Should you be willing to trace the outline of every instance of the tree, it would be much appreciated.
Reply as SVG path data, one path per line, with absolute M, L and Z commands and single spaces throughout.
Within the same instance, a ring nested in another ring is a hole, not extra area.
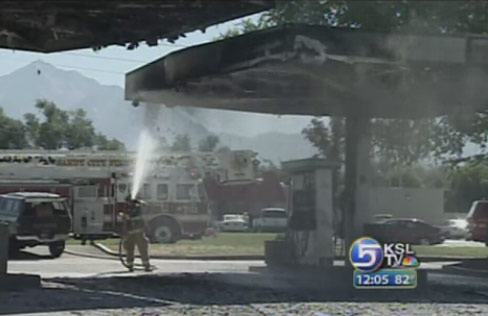
M 261 15 L 257 22 L 245 19 L 237 29 L 232 30 L 222 36 L 232 36 L 260 29 L 292 23 L 300 23 L 345 28 L 358 28 L 370 31 L 399 31 L 435 34 L 465 33 L 486 34 L 488 30 L 488 1 L 450 1 L 446 2 L 430 1 L 373 1 L 317 0 L 315 1 L 277 1 L 275 8 Z M 376 155 L 382 156 L 382 160 L 392 165 L 409 165 L 432 155 L 438 159 L 462 155 L 465 143 L 470 142 L 480 145 L 483 149 L 488 138 L 488 113 L 455 113 L 438 119 L 410 120 L 374 120 L 373 125 L 374 150 Z M 303 131 L 306 138 L 314 144 L 323 156 L 341 156 L 337 153 L 333 154 L 332 150 L 343 150 L 332 141 L 333 132 L 326 126 L 315 121 Z
M 24 126 L 22 122 L 18 120 L 15 120 L 6 116 L 2 108 L 0 108 L 0 149 L 21 149 L 27 147 L 28 143 L 26 135 L 26 131 Z
M 70 147 L 73 148 L 92 147 L 96 141 L 96 137 L 95 130 L 92 124 L 92 121 L 86 117 L 86 112 L 82 108 L 77 110 L 69 113 L 70 119 L 69 124 L 66 131 L 66 140 Z
M 395 31 L 430 34 L 446 34 L 461 33 L 488 34 L 488 1 L 381 1 L 311 0 L 309 1 L 277 1 L 275 8 L 261 15 L 256 23 L 246 19 L 238 28 L 223 35 L 224 37 L 237 35 L 254 30 L 293 23 L 301 23 L 346 28 L 359 28 L 363 30 L 384 32 Z M 374 170 L 378 170 L 375 181 L 391 185 L 404 185 L 418 187 L 445 187 L 448 181 L 445 168 L 418 168 L 417 162 L 434 157 L 437 161 L 462 156 L 466 143 L 474 143 L 484 149 L 488 140 L 488 112 L 468 112 L 464 111 L 436 118 L 419 120 L 385 120 L 375 119 L 372 124 L 373 152 L 376 158 L 373 162 Z M 488 155 L 484 154 L 466 158 L 452 160 L 454 164 L 465 163 L 450 173 L 450 191 L 447 196 L 446 211 L 467 211 L 472 201 L 486 197 L 488 190 Z M 322 156 L 329 157 L 336 155 L 333 150 L 339 150 L 338 156 L 343 155 L 343 134 L 332 132 L 333 117 L 328 124 L 316 118 L 301 132 L 317 148 Z
M 382 162 L 374 161 L 372 163 L 372 170 L 373 174 L 372 181 L 373 185 L 378 186 L 408 187 L 413 188 L 449 188 L 448 171 L 445 167 L 441 166 L 437 167 L 431 166 L 426 167 L 421 165 L 400 166 L 399 168 L 385 168 L 385 166 Z
M 455 212 L 467 212 L 472 202 L 472 201 L 487 198 L 488 186 L 488 163 L 478 163 L 480 164 L 472 163 L 467 164 L 456 169 L 451 175 L 451 182 L 450 191 L 447 192 L 447 196 L 446 211 Z
M 380 160 L 390 165 L 405 164 L 412 164 L 425 157 L 430 153 L 432 148 L 431 142 L 424 139 L 435 136 L 431 127 L 430 120 L 420 120 L 416 121 L 410 120 L 374 119 L 372 122 L 372 132 L 373 154 Z M 308 126 L 302 130 L 302 134 L 319 150 L 320 155 L 335 160 L 342 160 L 344 156 L 345 134 L 345 122 L 343 118 L 332 117 L 328 124 L 319 118 L 313 118 Z
M 310 141 L 319 151 L 321 156 L 325 157 L 332 160 L 339 161 L 343 160 L 345 139 L 345 133 L 344 118 L 332 117 L 327 125 L 324 121 L 317 117 L 312 119 L 309 125 L 302 130 L 302 133 L 308 141 Z
M 257 167 L 257 171 L 259 176 L 261 177 L 265 174 L 271 172 L 275 174 L 282 180 L 286 180 L 285 175 L 280 166 L 276 165 L 272 160 L 268 159 L 262 159 L 262 160 Z
M 34 106 L 44 115 L 42 122 L 35 114 L 29 113 L 24 115 L 26 135 L 27 141 L 31 147 L 55 150 L 64 147 L 71 149 L 90 148 L 97 146 L 99 150 L 122 150 L 126 147 L 121 142 L 115 139 L 109 140 L 103 135 L 96 132 L 92 122 L 87 116 L 87 112 L 82 109 L 78 109 L 74 111 L 65 111 L 60 109 L 52 102 L 45 100 L 38 100 Z
M 434 128 L 435 122 L 431 119 L 419 119 L 415 120 L 399 119 L 374 119 L 372 122 L 372 133 L 373 153 L 375 157 L 391 168 L 396 168 L 400 166 L 409 166 L 429 157 L 433 154 L 438 143 L 436 140 L 439 136 Z
M 125 150 L 125 145 L 121 142 L 114 138 L 110 139 L 112 140 L 107 139 L 107 137 L 100 133 L 99 132 L 96 136 L 95 144 L 96 144 L 98 150 L 104 150 L 121 151 Z
M 198 148 L 200 152 L 213 152 L 216 148 L 218 144 L 220 141 L 219 137 L 215 135 L 208 135 L 207 137 L 203 139 L 199 142 L 199 146 Z
M 41 111 L 45 118 L 44 122 L 41 123 L 39 127 L 39 134 L 37 142 L 37 145 L 45 149 L 49 149 L 54 150 L 62 147 L 66 139 L 69 123 L 69 116 L 67 112 L 60 109 L 52 102 L 45 100 L 37 100 L 35 107 Z
M 348 28 L 359 28 L 371 31 L 400 31 L 438 33 L 444 34 L 457 32 L 482 34 L 488 32 L 488 17 L 485 13 L 488 9 L 488 3 L 484 1 L 448 1 L 444 2 L 432 1 L 414 1 L 396 0 L 390 1 L 318 0 L 304 1 L 296 0 L 294 1 L 277 1 L 275 8 L 265 13 L 254 23 L 250 20 L 244 20 L 236 33 L 240 33 L 290 23 L 300 23 Z
M 228 29 L 226 32 L 215 38 L 215 40 L 219 40 L 240 35 L 246 33 L 256 31 L 270 27 L 275 25 L 275 23 L 271 21 L 266 13 L 260 17 L 257 22 L 254 22 L 250 19 L 244 19 L 239 23 L 239 27 L 237 28 Z
M 178 135 L 176 136 L 172 146 L 171 145 L 171 150 L 175 152 L 190 152 L 191 150 L 191 141 L 190 137 L 186 134 L 182 135 Z
M 225 153 L 231 151 L 231 148 L 228 146 L 221 146 L 215 151 L 220 154 L 222 153 Z
M 27 137 L 28 142 L 30 147 L 36 147 L 39 136 L 40 124 L 39 120 L 34 114 L 30 113 L 26 113 L 25 115 L 24 113 L 24 118 Z

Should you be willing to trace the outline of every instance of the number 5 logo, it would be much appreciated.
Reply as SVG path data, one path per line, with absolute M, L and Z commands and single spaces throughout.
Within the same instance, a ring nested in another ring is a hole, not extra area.
M 376 249 L 380 249 L 381 251 L 381 247 L 382 246 L 378 245 L 359 244 L 358 258 L 361 259 L 367 259 L 369 256 L 370 260 L 367 262 L 355 262 L 356 267 L 360 268 L 363 267 L 368 267 L 374 266 L 377 259 L 377 253 Z
M 364 237 L 357 240 L 351 245 L 350 252 L 350 261 L 353 267 L 365 272 L 369 272 L 374 271 L 380 267 L 382 263 L 383 259 L 383 253 L 381 245 L 374 239 L 369 237 Z

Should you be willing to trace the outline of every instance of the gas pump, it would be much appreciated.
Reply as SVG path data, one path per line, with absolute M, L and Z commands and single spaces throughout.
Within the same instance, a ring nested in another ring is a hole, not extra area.
M 310 158 L 312 159 L 295 160 L 282 163 L 283 170 L 289 174 L 291 179 L 290 188 L 288 228 L 283 241 L 270 242 L 265 247 L 267 264 L 275 263 L 306 266 L 327 267 L 332 265 L 334 256 L 333 237 L 333 169 L 339 167 L 335 163 L 322 159 Z

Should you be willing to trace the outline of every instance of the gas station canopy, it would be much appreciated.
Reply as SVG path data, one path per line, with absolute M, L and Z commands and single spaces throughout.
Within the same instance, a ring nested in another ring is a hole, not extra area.
M 126 98 L 130 100 L 177 105 L 279 114 L 320 115 L 343 116 L 355 115 L 390 118 L 413 118 L 425 116 L 435 116 L 458 110 L 483 110 L 488 103 L 488 37 L 464 35 L 453 36 L 421 35 L 398 33 L 375 33 L 352 29 L 337 29 L 320 26 L 290 25 L 251 33 L 177 51 L 131 72 L 126 75 Z
M 150 45 L 156 45 L 158 39 L 166 38 L 170 40 L 175 39 L 182 34 L 199 29 L 203 30 L 209 26 L 262 11 L 271 8 L 274 4 L 274 0 L 189 0 L 123 1 L 99 0 L 45 1 L 36 0 L 32 1 L 2 1 L 0 13 L 0 47 L 5 48 L 43 52 L 51 52 L 75 49 L 106 46 L 115 44 L 124 45 L 145 41 Z

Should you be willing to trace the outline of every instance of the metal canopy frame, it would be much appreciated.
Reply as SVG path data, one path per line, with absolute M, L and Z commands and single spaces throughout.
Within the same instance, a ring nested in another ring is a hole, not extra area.
M 400 118 L 415 118 L 425 116 L 436 116 L 460 109 L 478 110 L 488 105 L 488 91 L 485 87 L 488 77 L 488 37 L 464 35 L 451 36 L 418 35 L 399 33 L 373 33 L 356 30 L 337 29 L 320 26 L 290 25 L 251 33 L 177 51 L 131 72 L 126 75 L 126 99 L 165 104 L 279 114 L 325 115 L 336 116 L 363 115 L 371 117 Z

